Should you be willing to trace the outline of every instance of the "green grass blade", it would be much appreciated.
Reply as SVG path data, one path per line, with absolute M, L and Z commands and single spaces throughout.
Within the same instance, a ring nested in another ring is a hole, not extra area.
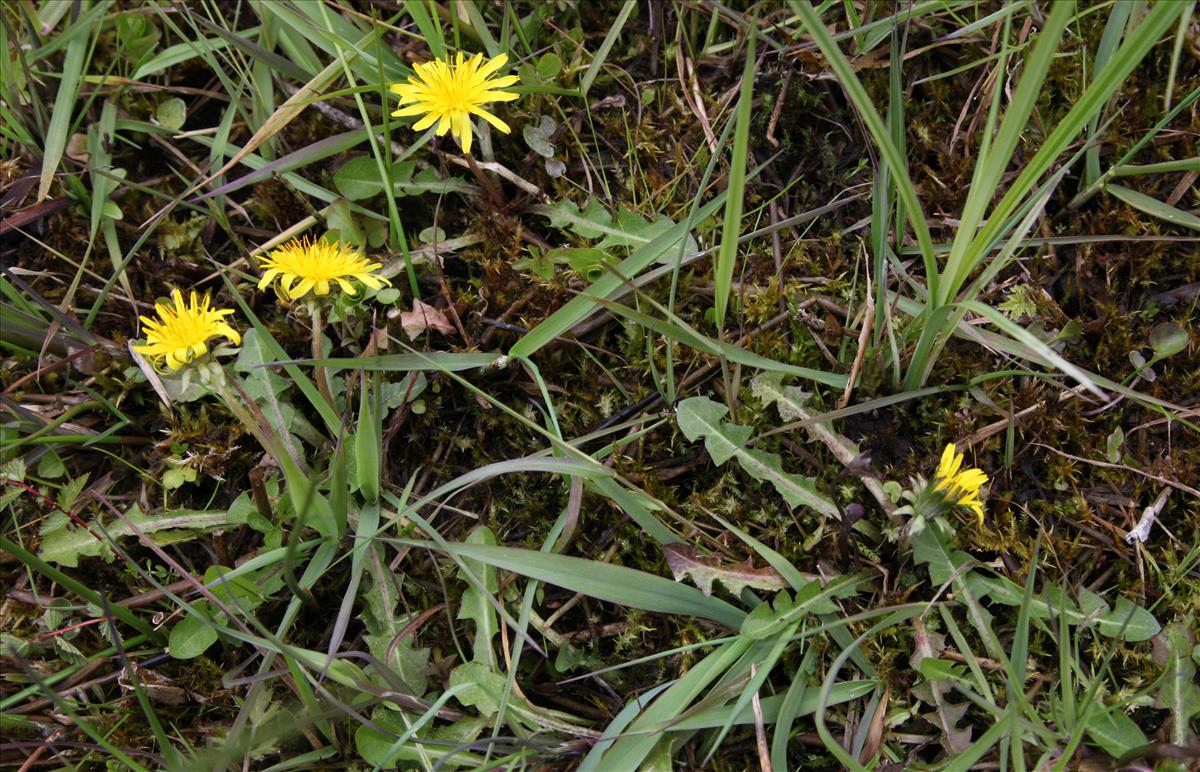
M 76 594 L 99 608 L 105 605 L 105 599 L 85 584 L 76 580 L 5 537 L 0 536 L 0 549 L 12 556 L 28 567 Z M 165 637 L 159 632 L 128 609 L 118 604 L 109 604 L 114 616 L 160 644 L 165 644 Z
M 117 186 L 117 181 L 111 176 L 107 176 L 103 173 L 111 170 L 117 110 L 116 104 L 111 101 L 105 101 L 101 111 L 100 120 L 87 131 L 91 189 L 91 199 L 89 226 L 89 241 L 94 238 L 98 232 L 105 203 L 109 200 L 109 195 Z
M 52 112 L 43 148 L 43 158 L 36 202 L 42 202 L 47 196 L 65 150 L 81 79 L 91 42 L 91 28 L 76 24 L 70 28 L 70 37 Z
M 889 71 L 889 89 L 886 121 L 893 143 L 903 158 L 907 156 L 907 142 L 905 120 L 906 113 L 902 74 L 904 61 L 903 39 L 898 29 L 892 32 L 893 41 Z M 892 198 L 891 194 L 895 186 L 887 160 L 882 158 L 880 164 L 887 192 L 883 215 L 886 218 L 890 216 L 889 205 L 894 203 L 895 209 L 894 243 L 900 243 L 907 219 L 907 213 L 902 200 Z M 884 274 L 881 269 L 875 272 L 876 279 L 877 302 L 882 302 L 887 282 L 882 279 Z M 886 259 L 886 252 L 881 252 L 877 257 L 881 268 Z M 880 226 L 886 231 L 886 222 Z
M 686 236 L 689 229 L 686 221 L 665 230 L 648 243 L 636 249 L 610 273 L 599 278 L 586 289 L 587 295 L 574 298 L 541 322 L 522 337 L 509 351 L 509 357 L 529 357 L 599 308 L 595 298 L 606 298 L 623 286 L 625 279 L 632 279 L 681 242 Z M 699 223 L 712 216 L 724 203 L 728 192 L 723 192 L 697 210 L 694 222 Z
M 488 28 L 486 22 L 479 10 L 478 4 L 469 2 L 460 4 L 459 8 L 466 13 L 472 29 L 478 36 L 489 57 L 497 56 L 502 52 L 500 47 Z
M 111 605 L 106 602 L 104 609 L 110 638 L 117 648 L 118 660 L 125 664 L 125 673 L 135 693 L 138 704 L 149 725 L 158 746 L 169 765 L 177 765 L 181 760 L 180 755 L 165 731 L 143 683 L 139 668 L 129 660 L 125 646 L 111 616 Z
M 1114 54 L 1126 27 L 1132 11 L 1136 4 L 1133 0 L 1118 0 L 1112 6 L 1094 58 L 1093 76 L 1103 70 Z M 1100 176 L 1100 149 L 1096 141 L 1096 136 L 1099 116 L 1095 116 L 1088 122 L 1087 139 L 1090 146 L 1087 152 L 1084 180 L 1086 185 L 1094 183 Z
M 373 548 L 372 539 L 378 528 L 380 517 L 380 507 L 376 502 L 363 508 L 360 514 L 354 536 L 350 575 L 334 625 L 326 652 L 329 662 L 332 662 L 344 638 L 353 605 L 358 595 L 358 590 L 364 570 L 367 551 Z
M 361 47 L 368 45 L 383 32 L 382 26 L 358 38 L 345 39 L 349 53 L 329 63 L 325 68 L 297 90 L 269 116 L 242 148 L 219 169 L 189 188 L 189 194 L 223 175 L 281 131 L 326 90 L 342 70 L 343 61 L 349 61 L 352 65 L 365 56 Z M 272 5 L 272 11 L 291 23 L 291 15 L 283 16 L 284 4 Z M 298 30 L 303 34 L 306 28 Z
M 904 158 L 893 141 L 887 126 L 879 114 L 851 65 L 839 48 L 809 2 L 805 0 L 789 0 L 790 5 L 813 37 L 863 121 L 895 179 L 896 190 L 915 233 L 923 260 L 930 294 L 936 295 L 938 284 L 938 274 L 933 245 L 927 222 Z
M 721 676 L 742 657 L 753 642 L 744 637 L 738 637 L 715 650 L 691 668 L 634 721 L 626 731 L 626 735 L 617 741 L 602 758 L 596 769 L 611 770 L 632 770 L 642 768 L 642 763 L 662 738 L 661 729 L 662 725 L 679 717 L 703 691 L 707 686 Z
M 1181 16 L 1174 41 L 1166 86 L 1164 92 L 1164 110 L 1170 110 L 1181 57 L 1183 50 L 1183 45 L 1187 35 L 1191 20 L 1197 5 L 1197 0 L 1188 0 L 1187 7 Z
M 321 139 L 280 157 L 252 167 L 250 172 L 196 197 L 197 201 L 227 194 L 269 178 L 309 166 L 327 158 L 349 151 L 371 137 L 371 132 L 365 128 L 352 130 Z M 248 156 L 244 161 L 250 161 Z
M 637 0 L 626 0 L 597 51 L 580 81 L 580 92 L 585 97 L 595 79 L 598 75 L 630 15 L 637 7 Z
M 783 655 L 792 636 L 801 623 L 797 621 L 778 634 L 770 649 L 760 658 L 756 658 L 755 671 L 742 690 L 727 717 L 720 725 L 716 736 L 710 740 L 710 748 L 701 765 L 705 768 L 719 748 L 720 744 L 734 724 L 736 717 L 751 707 L 752 700 L 758 693 Z
M 1040 536 L 1035 543 L 1027 574 L 1014 635 L 1010 647 L 1010 657 L 1005 670 L 1009 690 L 1010 710 L 1019 711 L 1023 709 L 1025 690 L 1024 686 L 1027 679 L 1027 665 L 1030 652 L 1030 626 L 1032 606 L 1036 583 L 1041 543 Z M 1024 750 L 1022 744 L 1022 732 L 1013 732 L 1009 737 L 1010 754 L 1019 768 L 1023 768 Z
M 60 34 L 52 37 L 29 55 L 29 64 L 48 58 L 69 44 L 78 29 L 97 30 L 102 26 L 104 16 L 113 4 L 112 0 L 104 0 L 94 4 L 74 18 L 71 25 Z
M 103 662 L 117 653 L 117 646 L 112 646 L 94 653 L 89 658 L 78 663 L 69 665 L 56 672 L 44 676 L 41 683 L 27 686 L 3 698 L 0 702 L 0 712 L 6 712 L 39 692 L 42 686 L 51 687 L 71 677 L 86 667 L 95 667 L 95 663 Z M 145 643 L 147 637 L 142 633 L 124 642 L 127 648 Z
M 786 580 L 793 590 L 799 590 L 809 584 L 811 580 L 805 577 L 783 556 L 741 529 L 731 522 L 713 513 L 712 517 L 748 545 Z
M 726 704 L 692 712 L 677 721 L 672 721 L 664 727 L 667 731 L 684 733 L 702 729 L 716 729 L 728 724 L 739 725 L 749 725 L 757 722 L 750 705 L 746 705 L 740 710 L 735 710 L 733 705 Z M 787 706 L 784 701 L 788 695 L 777 695 L 761 699 L 760 705 L 764 725 L 780 724 L 785 706 L 795 710 L 793 719 L 814 714 L 819 706 L 818 689 L 804 688 L 791 706 Z M 873 679 L 857 679 L 836 683 L 830 691 L 827 706 L 833 706 L 859 699 L 878 688 L 878 682 Z M 790 769 L 785 764 L 778 769 Z
M 405 263 L 409 271 L 410 283 L 415 297 L 419 297 L 419 289 L 412 272 L 412 266 L 396 200 L 396 194 L 391 181 L 391 148 L 387 142 L 379 142 L 374 130 L 367 130 L 367 136 L 379 177 L 382 181 L 389 214 L 389 232 L 391 243 L 401 243 Z M 340 44 L 334 44 L 342 63 L 348 85 L 353 89 L 357 86 L 354 75 Z M 376 66 L 381 90 L 385 81 L 383 47 L 376 37 Z M 372 118 L 360 93 L 355 92 L 354 97 L 363 125 L 369 128 Z M 332 33 L 334 29 L 334 23 L 325 5 L 319 4 L 319 8 L 327 29 Z M 387 125 L 389 112 L 386 108 L 383 112 L 383 122 Z
M 271 50 L 274 46 L 273 42 L 285 28 L 275 19 L 268 14 L 264 14 L 262 27 L 258 29 L 258 36 L 262 44 L 256 43 L 243 35 L 231 31 L 201 16 L 194 16 L 194 21 L 204 28 L 217 34 L 222 42 L 232 45 L 252 62 L 252 67 L 266 66 L 268 75 L 272 69 L 281 75 L 300 80 L 306 80 L 321 67 L 311 69 L 299 65 Z M 253 72 L 254 88 L 261 90 L 266 84 L 261 82 L 262 74 Z
M 1076 208 L 1091 197 L 1099 190 L 1109 177 L 1116 176 L 1118 169 L 1125 168 L 1129 161 L 1176 117 L 1200 97 L 1200 85 L 1194 89 L 1165 115 L 1131 147 L 1121 157 L 1102 177 L 1085 190 L 1080 192 L 1068 205 L 1072 209 Z
M 663 691 L 671 686 L 673 682 L 668 681 L 653 688 L 629 701 L 605 728 L 599 740 L 595 743 L 579 765 L 577 772 L 600 772 L 601 768 L 599 764 L 603 755 L 622 734 L 630 722 L 634 720 L 641 710 Z
M 1107 400 L 1108 397 L 1088 374 L 1063 358 L 1044 342 L 997 310 L 983 303 L 976 301 L 964 301 L 955 305 L 984 317 L 1004 333 L 1033 351 L 1038 355 L 1074 379 L 1102 400 Z
M 628 490 L 615 480 L 611 479 L 587 480 L 585 484 L 586 489 L 609 499 L 628 515 L 633 522 L 648 536 L 661 545 L 683 541 L 658 519 L 651 508 L 652 503 L 647 494 L 639 490 Z
M 836 389 L 844 388 L 848 376 L 795 365 L 791 365 L 767 358 L 728 343 L 710 338 L 695 330 L 680 318 L 674 317 L 667 320 L 660 320 L 623 305 L 598 298 L 593 298 L 597 304 L 617 315 L 623 317 L 670 339 L 704 352 L 746 366 L 769 371 L 786 373 L 827 385 Z
M 73 702 L 68 700 L 60 693 L 43 685 L 42 690 L 46 697 L 64 717 L 63 722 L 76 728 L 111 755 L 111 762 L 122 764 L 122 768 L 136 772 L 150 772 L 147 768 L 139 764 L 117 747 L 98 729 L 76 712 Z M 26 668 L 25 676 L 42 686 L 41 680 L 32 668 Z
M 354 434 L 354 449 L 359 489 L 368 503 L 374 503 L 378 500 L 381 469 L 383 418 L 385 414 L 381 404 L 378 386 L 373 383 L 374 379 L 364 376 L 361 380 L 361 391 L 358 423 Z
M 943 772 L 968 772 L 973 769 L 975 764 L 981 759 L 1012 730 L 1012 726 L 1016 723 L 1016 717 L 1014 711 L 1010 709 L 1002 718 L 993 725 L 970 745 L 967 750 L 951 759 L 943 769 Z
M 1184 171 L 1200 171 L 1200 157 L 1187 158 L 1141 165 L 1125 164 L 1112 168 L 1112 176 L 1117 177 L 1157 173 L 1168 173 Z
M 1194 230 L 1200 231 L 1200 217 L 1167 204 L 1152 197 L 1117 184 L 1108 184 L 1104 188 L 1114 196 L 1140 211 L 1167 222 Z
M 269 364 L 277 364 L 282 365 L 289 376 L 323 420 L 332 437 L 341 435 L 341 418 L 330 404 L 320 394 L 312 380 L 307 377 L 297 365 L 289 361 L 280 361 L 286 357 L 286 353 L 233 285 L 229 278 L 223 274 L 223 278 L 229 291 L 243 313 L 260 336 L 267 353 L 271 356 L 276 357 L 277 361 Z
M 259 34 L 260 28 L 256 26 L 234 33 L 229 33 L 229 37 L 222 36 L 199 40 L 186 40 L 163 50 L 139 66 L 132 76 L 132 80 L 143 80 L 148 77 L 170 69 L 191 59 L 201 56 L 201 50 L 212 52 L 230 45 L 230 38 L 252 39 Z
M 468 558 L 612 603 L 664 614 L 677 614 L 707 619 L 734 629 L 740 626 L 745 617 L 744 612 L 717 598 L 704 595 L 699 589 L 655 575 L 633 569 L 575 557 L 502 546 L 446 542 L 445 549 L 462 558 Z M 413 545 L 438 550 L 437 543 L 403 540 Z
M 715 292 L 714 297 L 714 308 L 716 324 L 719 330 L 723 330 L 732 286 L 732 279 L 737 259 L 746 181 L 746 162 L 749 151 L 749 135 L 756 68 L 754 24 L 748 39 L 738 102 L 736 110 L 734 138 L 731 154 L 727 199 L 725 207 L 721 244 L 718 251 L 714 273 Z
M 485 367 L 497 363 L 502 357 L 496 354 L 485 353 L 430 352 L 417 354 L 401 354 L 340 358 L 285 360 L 267 363 L 272 366 L 277 365 L 296 365 L 300 364 L 338 369 L 343 368 L 370 371 L 396 371 L 400 372 L 431 371 L 457 372 Z
M 953 254 L 948 261 L 946 275 L 949 284 L 940 294 L 930 293 L 946 302 L 954 296 L 971 271 L 984 257 L 990 247 L 1002 233 L 1010 216 L 1016 211 L 1039 178 L 1052 166 L 1067 147 L 1078 135 L 1091 117 L 1101 110 L 1125 79 L 1142 60 L 1183 9 L 1183 3 L 1155 3 L 1142 22 L 1127 39 L 1104 70 L 1079 98 L 1026 164 L 1003 198 L 988 216 L 986 223 L 957 259 Z
M 1021 138 L 1025 131 L 1042 86 L 1059 46 L 1059 41 L 1074 10 L 1074 2 L 1059 2 L 1054 5 L 1033 49 L 1022 65 L 1022 75 L 994 139 L 987 148 L 986 154 L 976 165 L 961 220 L 937 291 L 930 293 L 936 305 L 943 305 L 956 295 L 967 274 L 982 256 L 970 250 L 987 206 L 991 202 Z M 994 223 L 996 214 L 987 220 Z
M 1012 260 L 1016 252 L 1025 242 L 1027 235 L 1042 215 L 1051 195 L 1071 167 L 1067 163 L 1043 185 L 1041 191 L 1028 202 L 1028 210 L 1013 230 L 1004 246 L 990 260 L 986 266 L 960 295 L 965 300 L 975 300 L 979 294 Z M 944 306 L 924 316 L 924 323 L 916 349 L 910 361 L 909 375 L 913 382 L 923 382 L 928 376 L 940 353 L 948 341 L 952 331 L 957 329 L 966 311 L 959 307 L 951 311 L 950 307 Z
M 271 3 L 271 12 L 284 24 L 293 29 L 317 48 L 351 66 L 360 77 L 371 83 L 377 67 L 376 52 L 382 57 L 384 67 L 389 76 L 398 76 L 411 72 L 388 45 L 372 52 L 370 45 L 387 30 L 387 24 L 372 25 L 361 19 L 347 14 L 329 14 L 329 9 L 322 4 L 307 2 L 286 2 L 277 0 Z M 335 60 L 332 65 L 340 65 Z
M 891 612 L 844 648 L 830 666 L 821 686 L 815 720 L 817 731 L 827 750 L 839 760 L 843 766 L 856 772 L 865 772 L 865 768 L 846 752 L 831 734 L 825 720 L 827 709 L 833 703 L 832 694 L 839 671 L 858 649 L 866 639 L 883 630 L 908 620 L 920 613 L 920 609 L 910 607 Z
M 421 37 L 428 46 L 433 57 L 437 59 L 443 59 L 448 55 L 441 27 L 430 13 L 423 0 L 403 0 L 403 6 L 416 24 Z
M 785 693 L 776 718 L 770 749 L 772 768 L 782 770 L 790 768 L 787 762 L 787 747 L 794 721 L 800 714 L 805 698 L 811 691 L 807 682 L 809 675 L 813 672 L 818 654 L 816 648 L 810 645 L 806 649 L 799 665 L 791 675 L 792 682 Z

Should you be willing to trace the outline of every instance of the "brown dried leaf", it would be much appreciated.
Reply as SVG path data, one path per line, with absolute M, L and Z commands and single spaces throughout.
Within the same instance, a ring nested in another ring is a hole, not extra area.
M 133 665 L 141 686 L 151 701 L 161 705 L 176 706 L 183 705 L 191 700 L 204 701 L 199 695 L 194 694 L 183 688 L 175 685 L 171 679 L 151 669 Z M 118 684 L 125 690 L 133 691 L 135 687 L 127 666 L 118 674 Z
M 399 315 L 402 328 L 411 340 L 414 340 L 428 329 L 432 329 L 443 334 L 451 334 L 455 329 L 441 311 L 418 299 L 413 302 L 413 310 L 409 312 L 403 312 Z
M 73 160 L 83 163 L 87 163 L 90 157 L 87 147 L 87 138 L 86 134 L 80 133 L 75 133 L 70 137 L 65 151 L 65 155 Z
M 866 765 L 876 756 L 881 746 L 884 733 L 885 721 L 890 699 L 890 687 L 885 687 L 884 692 L 878 703 L 876 710 L 870 720 L 868 734 L 859 758 L 860 763 Z

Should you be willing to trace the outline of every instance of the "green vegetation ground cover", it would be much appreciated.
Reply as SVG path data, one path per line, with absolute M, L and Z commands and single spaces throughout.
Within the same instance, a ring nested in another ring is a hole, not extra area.
M 1188 768 L 1200 759 L 1198 336 L 1200 32 L 1193 2 L 664 3 L 488 2 L 72 3 L 49 1 L 0 8 L 2 325 L 2 759 L 24 768 L 418 768 L 747 769 Z M 477 121 L 470 157 L 451 136 L 413 130 L 389 89 L 419 63 L 459 51 L 506 57 L 519 99 L 491 106 L 512 132 Z M 258 288 L 264 258 L 296 236 L 341 241 L 378 263 L 391 285 L 313 305 Z M 177 371 L 159 371 L 129 348 L 147 339 L 139 319 L 176 288 L 210 293 L 240 337 Z M 932 490 L 948 442 L 988 475 L 982 519 Z

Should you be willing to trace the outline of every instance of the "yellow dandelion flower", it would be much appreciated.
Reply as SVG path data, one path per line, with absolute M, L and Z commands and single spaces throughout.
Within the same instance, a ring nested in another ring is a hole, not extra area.
M 389 89 L 399 96 L 400 108 L 391 114 L 395 117 L 424 116 L 412 126 L 415 131 L 423 131 L 437 122 L 437 136 L 444 136 L 449 130 L 457 140 L 465 154 L 470 152 L 472 140 L 471 115 L 478 115 L 502 132 L 510 133 L 510 126 L 482 106 L 490 102 L 505 102 L 517 99 L 519 94 L 501 90 L 517 83 L 519 78 L 514 75 L 492 77 L 508 60 L 507 54 L 501 54 L 485 62 L 481 53 L 468 60 L 459 51 L 452 64 L 450 58 L 415 64 L 416 76 L 409 78 L 407 83 L 392 84 Z
M 975 468 L 962 469 L 964 455 L 957 452 L 955 445 L 951 442 L 945 448 L 934 476 L 934 490 L 943 491 L 954 504 L 966 507 L 974 511 L 982 524 L 984 518 L 983 504 L 979 497 L 980 488 L 988 482 L 988 477 L 981 469 Z
M 189 302 L 185 304 L 182 292 L 175 288 L 172 292 L 173 308 L 161 303 L 156 304 L 157 319 L 139 317 L 145 327 L 147 342 L 133 347 L 136 352 L 146 355 L 157 367 L 164 363 L 169 370 L 175 371 L 197 358 L 207 354 L 207 340 L 218 337 L 224 337 L 237 346 L 241 341 L 240 334 L 224 321 L 224 317 L 233 314 L 234 310 L 210 308 L 210 298 L 207 294 L 201 299 L 194 290 L 190 294 Z
M 311 241 L 307 238 L 289 241 L 274 250 L 261 262 L 265 271 L 258 284 L 261 291 L 278 278 L 282 295 L 291 300 L 297 300 L 312 291 L 318 296 L 328 295 L 335 281 L 347 295 L 357 295 L 357 290 L 350 280 L 354 279 L 373 289 L 391 285 L 387 279 L 374 273 L 382 267 L 380 263 L 369 262 L 361 252 L 339 242 Z

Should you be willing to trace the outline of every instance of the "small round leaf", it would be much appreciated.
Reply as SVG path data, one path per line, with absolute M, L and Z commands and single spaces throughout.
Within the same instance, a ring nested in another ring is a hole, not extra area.
M 197 657 L 204 653 L 218 638 L 218 633 L 210 623 L 193 615 L 188 615 L 179 620 L 172 629 L 168 637 L 168 652 L 174 659 L 189 659 Z
M 1179 325 L 1172 322 L 1164 322 L 1155 326 L 1149 335 L 1149 342 L 1155 352 L 1156 358 L 1162 359 L 1180 352 L 1188 345 L 1189 339 L 1188 332 Z
M 172 97 L 159 104 L 156 110 L 155 117 L 159 124 L 171 131 L 176 131 L 182 128 L 186 120 L 187 112 L 186 103 L 180 98 Z

